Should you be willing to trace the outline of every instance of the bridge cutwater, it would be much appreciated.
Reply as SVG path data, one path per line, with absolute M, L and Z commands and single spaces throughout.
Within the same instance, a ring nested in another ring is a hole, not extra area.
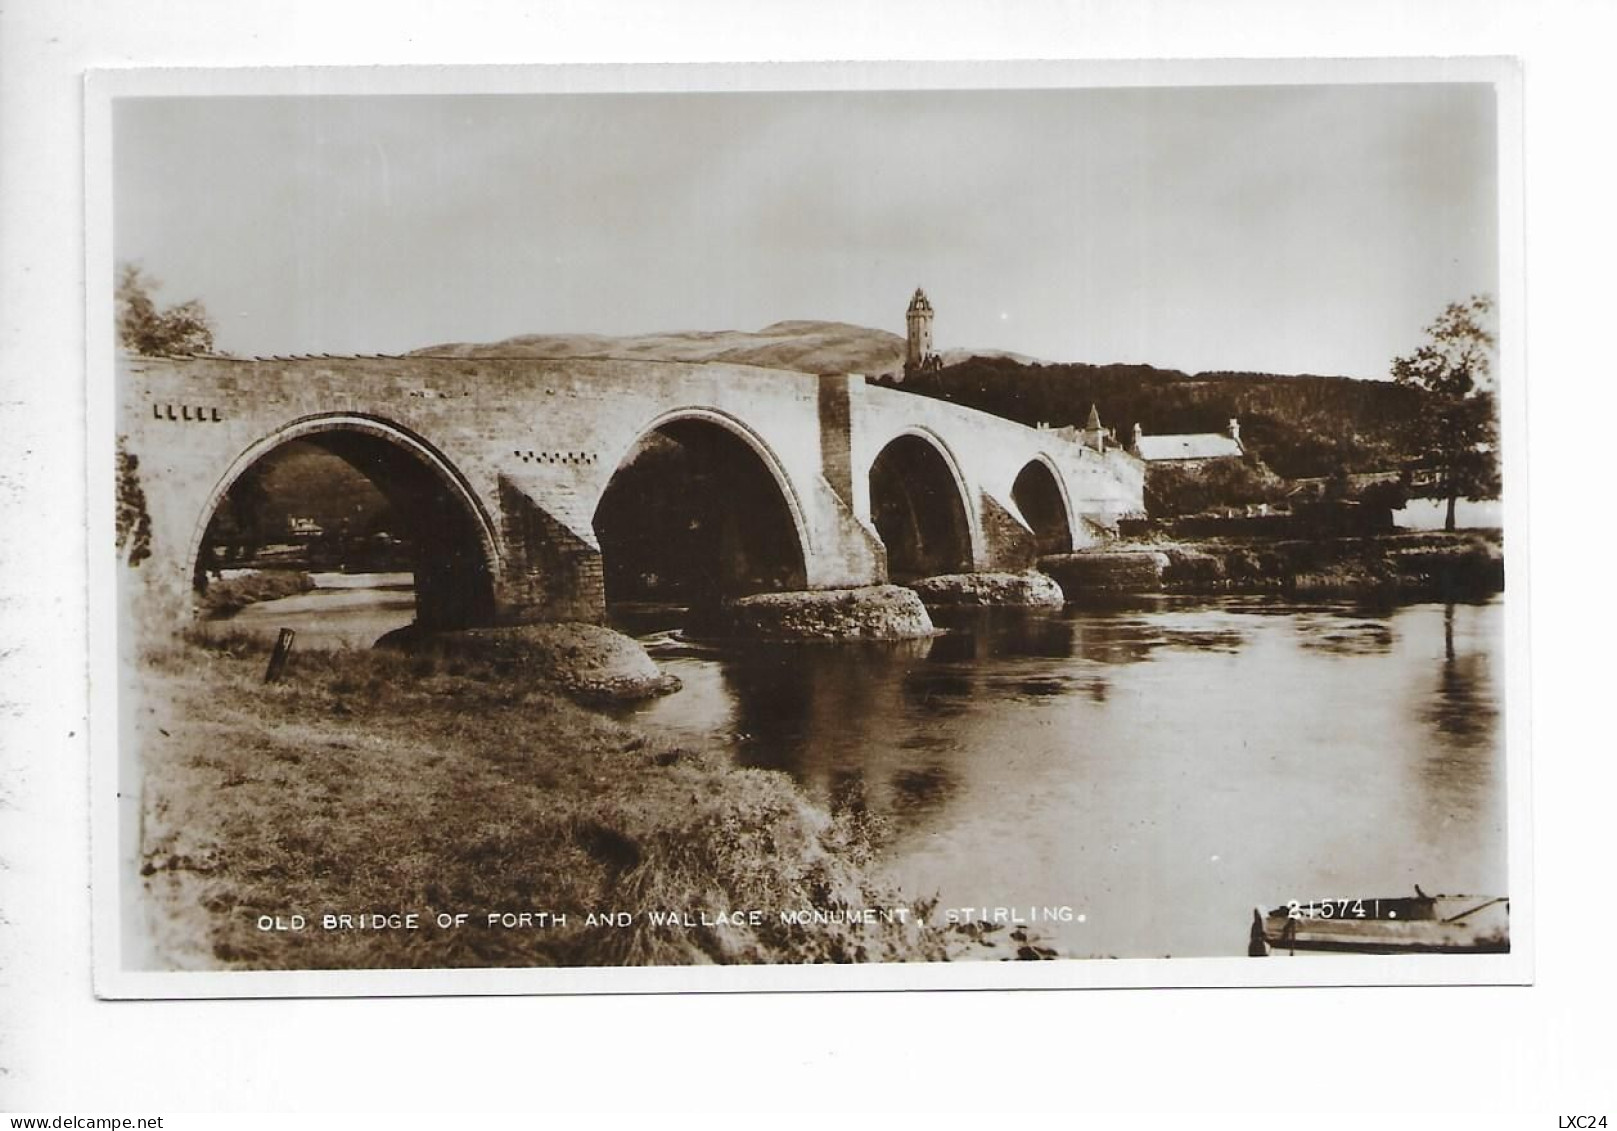
M 150 555 L 130 577 L 154 613 L 187 615 L 210 521 L 241 475 L 291 441 L 307 441 L 339 455 L 373 480 L 411 530 L 419 621 L 439 627 L 604 619 L 611 562 L 626 523 L 605 521 L 622 484 L 625 469 L 654 433 L 701 453 L 710 470 L 707 509 L 723 517 L 705 526 L 716 543 L 717 582 L 724 591 L 849 589 L 930 574 L 1024 569 L 1042 554 L 1079 550 L 1142 506 L 1143 466 L 1126 452 L 866 381 L 855 374 L 822 375 L 738 365 L 646 361 L 412 357 L 259 359 L 125 357 L 119 359 L 120 441 L 135 458 L 150 518 Z

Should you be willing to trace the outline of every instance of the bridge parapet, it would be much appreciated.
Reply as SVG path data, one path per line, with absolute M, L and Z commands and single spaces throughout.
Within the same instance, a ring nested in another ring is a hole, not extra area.
M 464 546 L 454 551 L 486 572 L 493 620 L 600 619 L 605 603 L 596 513 L 613 478 L 652 430 L 714 429 L 743 443 L 779 490 L 802 548 L 803 582 L 810 589 L 848 588 L 887 580 L 887 556 L 872 514 L 870 479 L 877 456 L 899 435 L 926 437 L 946 458 L 970 526 L 972 568 L 991 569 L 1028 558 L 1032 525 L 1013 499 L 1016 476 L 1034 459 L 1046 462 L 1062 487 L 1075 543 L 1085 537 L 1080 515 L 1107 519 L 1139 509 L 1143 476 L 1123 453 L 1100 454 L 989 414 L 868 384 L 855 375 L 826 376 L 745 366 L 604 359 L 544 360 L 514 358 L 380 357 L 257 360 L 122 358 L 118 370 L 120 440 L 137 459 L 151 524 L 151 559 L 140 567 L 140 581 L 177 622 L 189 604 L 205 530 L 221 500 L 246 468 L 291 439 L 308 439 L 378 465 L 360 468 L 383 475 L 382 490 L 423 492 L 465 517 Z
M 985 412 L 884 387 L 865 385 L 855 427 L 856 474 L 868 481 L 869 468 L 883 447 L 902 434 L 926 434 L 945 453 L 975 511 L 973 561 L 978 570 L 1020 568 L 1033 562 L 1032 525 L 1014 499 L 1016 480 L 1031 463 L 1042 463 L 1052 472 L 1062 496 L 1072 544 L 1063 549 L 1079 550 L 1093 540 L 1092 526 L 1115 527 L 1117 519 L 1143 511 L 1144 463 L 1119 448 L 1102 453 L 1048 430 L 1035 429 Z

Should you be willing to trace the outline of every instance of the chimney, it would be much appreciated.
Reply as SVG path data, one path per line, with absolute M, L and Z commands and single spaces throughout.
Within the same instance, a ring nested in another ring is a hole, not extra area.
M 1231 438 L 1239 445 L 1241 444 L 1240 430 L 1238 418 L 1230 418 L 1228 425 L 1228 431 Z

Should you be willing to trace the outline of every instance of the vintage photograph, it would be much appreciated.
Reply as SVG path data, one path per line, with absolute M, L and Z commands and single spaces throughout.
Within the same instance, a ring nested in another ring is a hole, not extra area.
M 704 68 L 682 76 L 524 72 L 521 81 L 279 80 L 257 73 L 114 75 L 91 85 L 89 264 L 92 550 L 103 726 L 95 732 L 98 993 L 113 997 L 345 992 L 358 972 L 387 971 L 397 992 L 1519 981 L 1526 873 L 1514 864 L 1527 750 L 1506 739 L 1510 615 L 1520 601 L 1507 516 L 1512 367 L 1501 136 L 1516 94 L 1503 68 L 1365 70 L 1321 65 L 1313 82 L 1237 68 L 1140 68 L 1099 81 L 1043 70 Z M 744 980 L 694 979 L 703 967 L 768 968 Z

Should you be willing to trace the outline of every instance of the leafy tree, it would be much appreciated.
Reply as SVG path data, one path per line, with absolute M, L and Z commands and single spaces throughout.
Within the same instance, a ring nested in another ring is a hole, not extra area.
M 1147 509 L 1152 515 L 1161 517 L 1198 514 L 1215 508 L 1242 507 L 1260 503 L 1273 503 L 1285 496 L 1285 485 L 1260 460 L 1250 456 L 1243 459 L 1218 459 L 1198 467 L 1182 467 L 1166 464 L 1149 467 L 1145 490 Z
M 1376 510 L 1396 511 L 1401 510 L 1407 505 L 1409 498 L 1409 477 L 1406 473 L 1396 480 L 1372 483 L 1361 490 L 1358 495 L 1358 501 L 1367 507 Z
M 116 538 L 119 554 L 129 566 L 134 567 L 150 555 L 151 523 L 145 494 L 140 481 L 138 457 L 127 451 L 122 436 L 117 442 L 116 463 Z
M 211 322 L 202 304 L 193 299 L 159 310 L 150 293 L 161 284 L 145 275 L 136 264 L 125 264 L 120 267 L 116 291 L 119 339 L 126 348 L 143 355 L 193 355 L 213 352 L 213 334 Z
M 1427 340 L 1410 355 L 1393 360 L 1392 372 L 1397 384 L 1422 391 L 1424 404 L 1411 421 L 1412 442 L 1422 454 L 1422 463 L 1437 475 L 1434 497 L 1447 499 L 1445 530 L 1454 531 L 1457 498 L 1479 499 L 1496 497 L 1500 488 L 1496 399 L 1489 383 L 1495 337 L 1485 324 L 1494 306 L 1491 296 L 1475 295 L 1463 302 L 1451 303 L 1426 330 Z

